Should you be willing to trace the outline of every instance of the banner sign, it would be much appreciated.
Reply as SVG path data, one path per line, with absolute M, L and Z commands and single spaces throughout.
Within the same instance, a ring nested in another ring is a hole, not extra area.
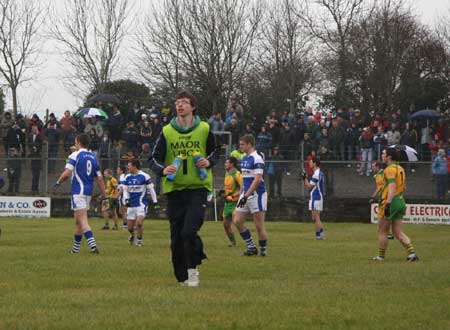
M 32 197 L 10 196 L 0 196 L 0 217 L 50 217 L 51 203 L 51 199 L 44 197 Z
M 443 224 L 450 225 L 450 205 L 440 205 L 418 204 L 406 204 L 406 212 L 403 219 L 403 223 L 418 224 Z M 378 209 L 378 204 L 371 204 L 371 223 L 378 223 L 378 219 L 377 215 Z

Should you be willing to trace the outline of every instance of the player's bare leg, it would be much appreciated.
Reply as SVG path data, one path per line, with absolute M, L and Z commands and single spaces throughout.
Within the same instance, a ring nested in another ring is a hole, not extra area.
M 420 260 L 419 259 L 417 255 L 416 256 L 415 250 L 409 237 L 404 233 L 403 228 L 403 224 L 401 220 L 395 220 L 392 224 L 392 228 L 394 236 L 398 239 L 406 250 L 407 252 L 407 260 L 412 262 Z
M 384 218 L 383 218 L 379 220 L 378 229 L 378 241 L 379 249 L 378 256 L 374 257 L 373 259 L 377 261 L 382 261 L 384 260 L 389 241 L 387 237 L 387 234 L 389 230 L 391 223 L 390 221 Z
M 114 228 L 112 229 L 117 230 L 118 228 L 118 217 L 116 209 L 114 208 L 111 212 L 112 217 L 114 224 Z
M 138 216 L 136 222 L 135 226 L 137 239 L 136 240 L 136 245 L 137 247 L 141 247 L 142 245 L 143 232 L 144 228 L 143 229 L 144 217 L 142 216 Z
M 232 226 L 232 217 L 225 217 L 223 220 L 223 225 L 225 232 L 227 236 L 230 241 L 230 247 L 235 246 L 236 246 L 236 242 L 233 231 Z
M 130 244 L 133 244 L 135 236 L 134 234 L 135 228 L 135 220 L 132 220 L 128 219 L 127 222 L 127 227 L 130 234 L 128 240 Z
M 320 211 L 315 210 L 311 210 L 311 212 L 312 220 L 315 226 L 316 239 L 320 240 L 324 238 L 323 231 L 323 225 L 320 218 Z
M 267 234 L 265 228 L 265 213 L 264 211 L 260 211 L 253 214 L 253 218 L 258 234 L 260 250 L 260 256 L 266 256 L 267 250 Z
M 84 235 L 90 248 L 92 253 L 98 253 L 97 247 L 93 233 L 88 223 L 87 210 L 83 209 L 81 210 L 75 210 L 74 213 L 75 223 L 74 240 L 71 252 L 73 253 L 77 253 L 79 252 L 82 236 Z

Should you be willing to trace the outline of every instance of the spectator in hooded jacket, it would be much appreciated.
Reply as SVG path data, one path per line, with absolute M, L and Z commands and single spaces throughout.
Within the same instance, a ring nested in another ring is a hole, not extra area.
M 366 176 L 370 176 L 372 170 L 371 165 L 373 158 L 373 150 L 374 144 L 373 139 L 373 135 L 369 127 L 363 128 L 363 130 L 359 139 L 360 141 L 361 157 L 361 161 L 359 173 L 362 177 L 366 171 Z
M 439 149 L 437 155 L 434 159 L 432 165 L 432 172 L 435 179 L 436 183 L 437 198 L 440 200 L 444 200 L 447 189 L 447 161 L 445 155 L 445 149 Z
M 60 134 L 57 125 L 54 121 L 49 121 L 49 123 L 45 131 L 45 134 L 47 138 L 48 146 L 48 172 L 51 173 L 55 173 L 55 167 L 57 159 L 56 159 L 58 155 L 58 150 L 60 139 Z
M 260 131 L 257 136 L 256 139 L 256 144 L 255 146 L 258 151 L 264 153 L 265 157 L 269 157 L 269 151 L 271 147 L 272 142 L 272 138 L 271 134 L 267 132 L 267 129 L 265 125 L 261 126 Z
M 123 121 L 124 123 L 123 117 L 117 105 L 113 105 L 112 109 L 112 113 L 106 121 L 106 127 L 109 132 L 110 136 L 109 137 L 113 143 L 119 141 L 121 137 L 121 132 L 123 128 Z
M 135 125 L 133 121 L 131 121 L 127 123 L 127 127 L 122 131 L 122 140 L 124 140 L 126 144 L 127 149 L 130 150 L 137 151 L 139 140 L 139 133 L 135 127 Z

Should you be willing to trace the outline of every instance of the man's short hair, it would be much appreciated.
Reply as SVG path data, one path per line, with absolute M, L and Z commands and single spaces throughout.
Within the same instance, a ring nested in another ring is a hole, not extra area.
M 372 164 L 376 166 L 378 168 L 382 168 L 382 163 L 379 161 L 373 161 Z
M 121 168 L 120 169 L 124 174 L 126 171 L 126 170 L 125 166 L 120 166 L 117 168 Z
M 385 149 L 386 151 L 386 156 L 390 156 L 392 161 L 398 161 L 399 159 L 399 151 L 395 148 L 390 147 Z
M 105 170 L 104 168 L 104 173 L 107 173 L 111 175 L 112 174 L 112 170 L 108 168 L 106 168 Z
M 253 135 L 249 134 L 247 134 L 243 135 L 240 139 L 240 141 L 242 141 L 248 144 L 252 144 L 250 145 L 255 146 L 255 139 Z
M 138 169 L 140 169 L 140 164 L 139 160 L 135 159 L 131 160 L 129 160 L 128 163 L 130 163 L 130 164 Z
M 87 148 L 89 147 L 90 143 L 90 139 L 88 135 L 83 133 L 81 134 L 80 134 L 76 137 L 76 141 L 78 141 L 78 142 L 82 147 Z
M 175 98 L 176 100 L 184 98 L 186 98 L 190 100 L 190 104 L 194 109 L 193 113 L 195 113 L 195 112 L 197 108 L 197 101 L 196 97 L 189 91 L 187 90 L 182 90 L 177 93 Z
M 238 162 L 237 158 L 236 158 L 232 156 L 231 156 L 227 159 L 232 165 L 233 163 L 233 166 L 237 168 L 238 166 Z
M 314 164 L 316 164 L 316 166 L 320 167 L 320 159 L 317 157 L 312 157 L 312 159 L 311 159 Z

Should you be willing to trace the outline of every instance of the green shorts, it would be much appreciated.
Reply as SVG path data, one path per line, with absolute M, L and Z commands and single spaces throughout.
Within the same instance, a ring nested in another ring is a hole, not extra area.
M 398 195 L 393 197 L 393 199 L 390 206 L 390 216 L 386 219 L 393 221 L 402 219 L 405 213 L 406 209 L 406 203 L 403 197 L 403 195 Z
M 232 217 L 232 215 L 236 207 L 237 203 L 237 201 L 233 201 L 235 202 L 225 202 L 224 207 L 223 213 L 223 217 L 226 219 Z
M 108 198 L 109 208 L 109 210 L 115 210 L 117 208 L 118 204 L 118 199 L 114 198 Z

